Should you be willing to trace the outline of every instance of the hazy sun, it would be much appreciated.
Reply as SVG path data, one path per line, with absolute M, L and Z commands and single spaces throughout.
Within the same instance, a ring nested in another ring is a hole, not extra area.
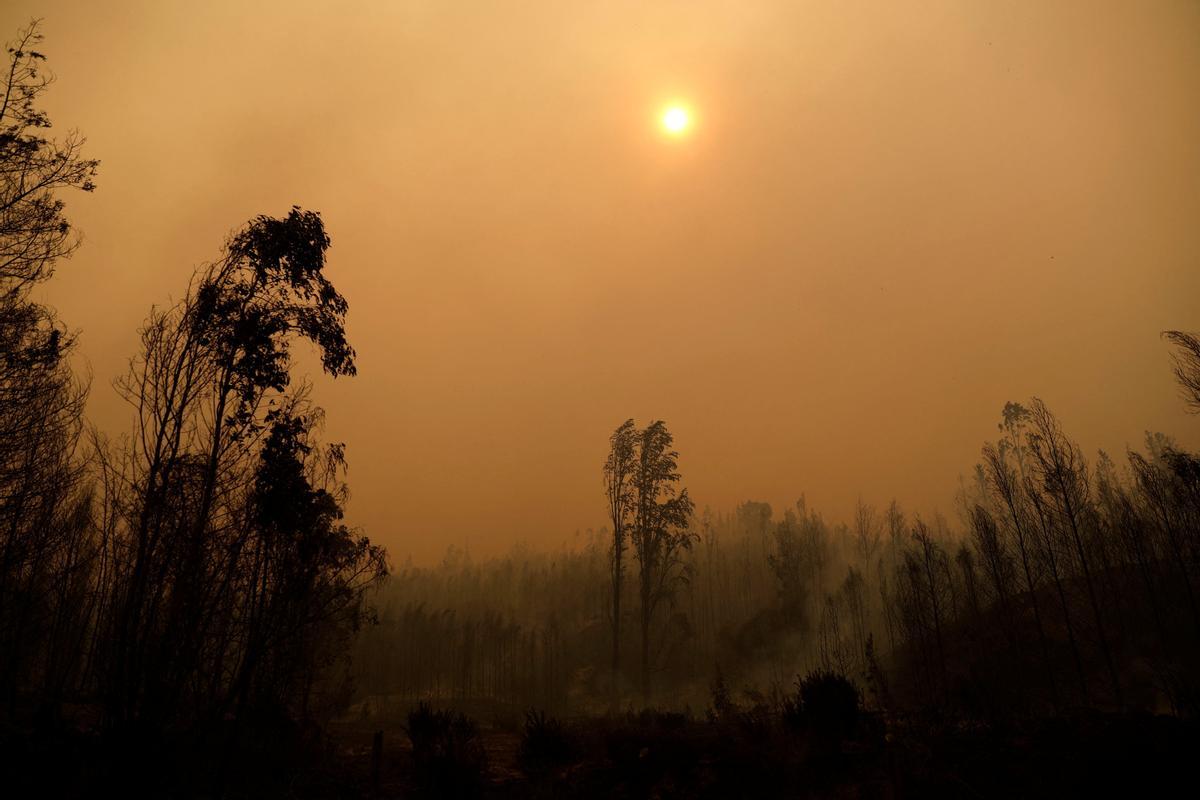
M 661 123 L 665 131 L 671 135 L 680 135 L 687 131 L 691 123 L 691 116 L 688 110 L 684 107 L 680 105 L 673 105 L 666 108 L 663 112 L 661 118 Z

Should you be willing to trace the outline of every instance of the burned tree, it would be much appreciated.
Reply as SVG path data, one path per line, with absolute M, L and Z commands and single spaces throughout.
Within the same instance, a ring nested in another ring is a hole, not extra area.
M 118 522 L 109 547 L 113 565 L 107 626 L 111 646 L 103 660 L 107 720 L 113 724 L 133 720 L 153 724 L 214 714 L 245 701 L 255 670 L 270 662 L 263 649 L 283 647 L 284 639 L 267 632 L 292 617 L 310 627 L 288 633 L 287 647 L 295 646 L 343 610 L 340 600 L 304 612 L 280 605 L 284 596 L 297 603 L 297 582 L 312 589 L 331 580 L 358 600 L 366 581 L 336 579 L 345 573 L 368 580 L 382 573 L 382 553 L 337 524 L 341 509 L 336 497 L 298 474 L 311 454 L 312 413 L 303 390 L 289 389 L 292 346 L 300 339 L 316 345 L 324 370 L 335 377 L 354 374 L 354 352 L 343 334 L 347 303 L 323 274 L 329 241 L 319 214 L 294 208 L 285 218 L 258 217 L 231 238 L 221 259 L 198 274 L 184 300 L 170 308 L 153 311 L 142 332 L 142 352 L 118 387 L 136 411 L 136 426 L 124 449 L 105 460 L 113 472 L 105 484 L 120 488 L 110 501 Z M 278 492 L 270 487 L 286 477 L 290 507 L 268 502 Z
M 656 613 L 664 602 L 671 602 L 676 584 L 687 578 L 681 557 L 692 545 L 696 537 L 688 528 L 694 506 L 686 489 L 679 489 L 678 453 L 672 450 L 673 437 L 662 420 L 651 423 L 638 434 L 637 458 L 633 482 L 634 500 L 634 515 L 630 532 L 639 569 L 641 656 L 641 687 L 644 702 L 650 700 L 652 667 L 651 636 Z
M 75 132 L 58 141 L 47 136 L 52 121 L 39 106 L 53 79 L 38 48 L 42 38 L 35 20 L 7 48 L 8 63 L 0 87 L 0 688 L 4 693 L 4 710 L 13 713 L 20 693 L 39 693 L 44 712 L 53 714 L 64 687 L 74 680 L 87 615 L 86 586 L 94 565 L 88 531 L 90 500 L 77 450 L 88 386 L 74 376 L 67 361 L 76 339 L 50 309 L 32 300 L 31 291 L 51 276 L 58 261 L 71 255 L 80 242 L 64 212 L 63 191 L 91 191 L 99 162 L 82 157 L 84 139 Z
M 610 438 L 610 451 L 603 468 L 605 492 L 608 505 L 609 520 L 612 527 L 611 570 L 612 685 L 614 704 L 619 697 L 618 678 L 620 667 L 621 601 L 624 572 L 624 552 L 631 522 L 634 515 L 634 479 L 637 465 L 636 458 L 637 439 L 638 433 L 631 418 L 616 429 Z

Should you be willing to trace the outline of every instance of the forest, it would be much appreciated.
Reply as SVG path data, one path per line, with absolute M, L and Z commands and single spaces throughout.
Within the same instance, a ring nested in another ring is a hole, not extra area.
M 603 463 L 595 464 L 595 502 L 608 521 L 557 550 L 516 544 L 506 556 L 478 559 L 453 546 L 435 567 L 400 563 L 347 520 L 346 448 L 322 438 L 324 414 L 296 361 L 303 348 L 332 379 L 352 380 L 357 356 L 345 330 L 349 304 L 324 272 L 332 240 L 319 213 L 298 207 L 242 222 L 172 300 L 149 297 L 136 351 L 113 386 L 128 408 L 125 433 L 106 435 L 84 416 L 92 382 L 71 364 L 78 336 L 36 293 L 82 243 L 66 214 L 66 197 L 102 186 L 103 170 L 78 133 L 55 137 L 41 101 L 52 85 L 36 22 L 10 44 L 0 119 L 0 749 L 11 795 L 83 796 L 112 790 L 133 796 L 473 797 L 1042 796 L 1118 787 L 1142 791 L 1177 778 L 1200 739 L 1200 458 L 1160 432 L 1124 453 L 1086 453 L 1042 399 L 997 400 L 996 436 L 981 447 L 948 513 L 918 513 L 901 498 L 860 498 L 851 520 L 829 520 L 802 495 L 787 509 L 752 501 L 714 510 L 692 499 L 668 422 L 614 418 Z M 1200 414 L 1200 336 L 1164 331 L 1183 403 Z

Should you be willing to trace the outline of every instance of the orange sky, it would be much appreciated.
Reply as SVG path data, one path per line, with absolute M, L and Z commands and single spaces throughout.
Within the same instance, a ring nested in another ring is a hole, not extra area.
M 79 127 L 102 166 L 95 195 L 66 198 L 86 244 L 45 289 L 45 297 L 82 335 L 81 355 L 94 376 L 90 415 L 105 430 L 123 430 L 129 415 L 109 385 L 136 347 L 135 330 L 151 304 L 182 293 L 193 265 L 215 256 L 224 236 L 256 213 L 283 214 L 294 203 L 322 211 L 333 240 L 330 275 L 350 302 L 350 336 L 360 355 L 357 379 L 317 382 L 316 400 L 328 410 L 328 438 L 348 443 L 353 521 L 391 549 L 394 561 L 436 559 L 451 542 L 487 556 L 518 540 L 555 545 L 604 520 L 600 473 L 608 433 L 626 417 L 666 419 L 676 435 L 685 479 L 700 507 L 728 508 L 744 498 L 788 505 L 802 492 L 831 518 L 847 517 L 855 498 L 949 511 L 958 476 L 970 470 L 1005 401 L 1039 393 L 1089 451 L 1138 443 L 1145 429 L 1160 429 L 1200 446 L 1200 420 L 1182 413 L 1159 330 L 1200 327 L 1200 10 L 1196 2 L 584 2 L 34 2 L 7 0 L 0 15 L 7 38 L 31 16 L 44 16 L 45 50 L 59 79 L 45 103 L 59 128 Z M 663 102 L 684 97 L 698 115 L 692 136 L 669 140 L 654 127 Z

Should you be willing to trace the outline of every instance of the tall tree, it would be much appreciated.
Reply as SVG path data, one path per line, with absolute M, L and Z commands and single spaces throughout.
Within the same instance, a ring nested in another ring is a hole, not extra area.
M 1032 611 L 1052 702 L 1058 704 L 1058 690 L 1039 595 L 1039 579 L 1036 542 L 1024 489 L 1023 445 L 1021 438 L 1029 413 L 1022 405 L 1009 401 L 1002 411 L 1002 420 L 998 427 L 1007 435 L 998 445 L 985 444 L 983 451 L 985 473 L 995 501 L 1004 511 L 1007 521 L 1006 527 L 1016 545 L 1024 581 L 1024 586 Z M 1016 461 L 1016 468 L 1010 462 L 1010 453 Z
M 197 714 L 215 708 L 213 694 L 196 693 L 196 676 L 225 670 L 228 653 L 212 643 L 226 639 L 250 570 L 255 570 L 255 545 L 262 532 L 248 509 L 264 446 L 281 433 L 280 420 L 297 414 L 303 398 L 289 387 L 292 346 L 300 339 L 315 344 L 326 372 L 334 376 L 354 375 L 354 353 L 343 333 L 347 304 L 323 273 L 329 240 L 319 214 L 295 208 L 284 218 L 257 217 L 228 241 L 223 257 L 200 272 L 183 301 L 171 308 L 153 311 L 142 331 L 142 352 L 118 387 L 136 411 L 136 427 L 123 458 L 109 461 L 123 466 L 119 482 L 127 488 L 119 509 L 125 520 L 112 545 L 119 563 L 112 589 L 107 711 L 112 723 L 133 718 L 162 723 L 189 705 Z
M 1095 627 L 1096 637 L 1108 672 L 1113 698 L 1118 707 L 1123 705 L 1122 690 L 1100 602 L 1097 583 L 1087 540 L 1093 526 L 1093 510 L 1091 505 L 1088 467 L 1077 444 L 1067 438 L 1058 421 L 1041 400 L 1035 397 L 1031 404 L 1032 429 L 1028 437 L 1032 476 L 1038 486 L 1049 498 L 1055 522 L 1062 531 L 1081 571 Z
M 603 468 L 604 484 L 612 535 L 611 558 L 611 609 L 612 651 L 611 675 L 614 705 L 619 699 L 619 685 L 621 626 L 621 604 L 624 569 L 624 551 L 630 523 L 634 515 L 634 479 L 637 467 L 636 452 L 638 441 L 638 432 L 632 419 L 628 419 L 617 428 L 610 437 L 610 449 Z
M 694 506 L 686 489 L 679 488 L 678 453 L 672 449 L 673 437 L 664 422 L 659 419 L 639 432 L 636 468 L 633 484 L 634 496 L 634 518 L 630 531 L 639 568 L 641 655 L 641 685 L 643 700 L 649 702 L 651 691 L 651 635 L 656 612 L 664 601 L 670 601 L 677 583 L 687 578 L 681 557 L 697 536 L 688 529 Z
M 66 683 L 71 660 L 64 656 L 79 649 L 78 637 L 87 604 L 79 598 L 93 563 L 87 552 L 87 496 L 77 451 L 87 386 L 73 375 L 67 360 L 75 339 L 50 310 L 31 299 L 31 290 L 51 276 L 58 260 L 68 257 L 80 242 L 64 213 L 63 191 L 75 189 L 91 192 L 98 161 L 82 158 L 83 138 L 75 132 L 58 141 L 47 136 L 52 121 L 38 105 L 53 79 L 38 48 L 42 38 L 35 20 L 6 49 L 8 60 L 0 85 L 0 655 L 0 684 L 12 709 L 18 692 L 37 682 L 53 695 Z M 40 662 L 41 676 L 32 674 Z

